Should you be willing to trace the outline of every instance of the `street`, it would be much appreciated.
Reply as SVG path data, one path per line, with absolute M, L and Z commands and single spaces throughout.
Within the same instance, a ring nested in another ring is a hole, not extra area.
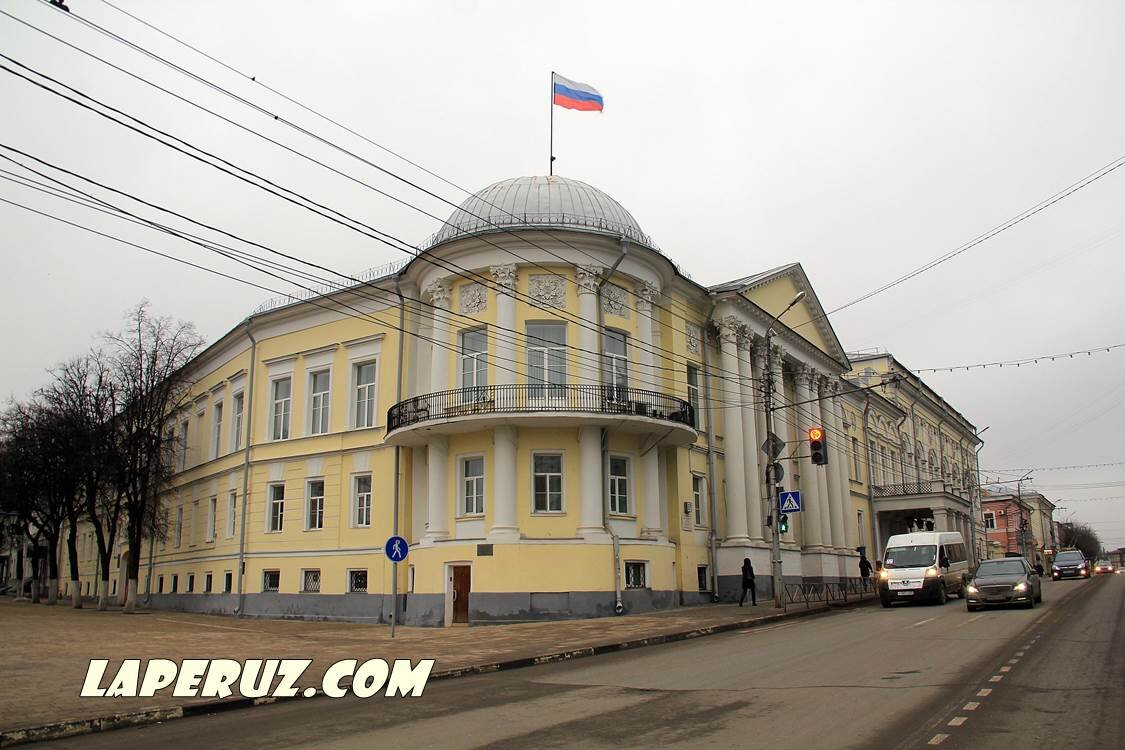
M 864 607 L 727 634 L 571 662 L 432 683 L 420 699 L 358 699 L 296 701 L 45 743 L 45 747 L 126 748 L 224 746 L 237 736 L 242 748 L 364 748 L 376 745 L 443 748 L 676 746 L 701 741 L 713 746 L 795 748 L 1011 747 L 1014 742 L 1070 746 L 1121 746 L 1125 659 L 1120 622 L 1125 610 L 1125 576 L 1044 583 L 1044 604 L 1033 610 L 990 610 L 970 615 L 956 598 L 944 606 Z

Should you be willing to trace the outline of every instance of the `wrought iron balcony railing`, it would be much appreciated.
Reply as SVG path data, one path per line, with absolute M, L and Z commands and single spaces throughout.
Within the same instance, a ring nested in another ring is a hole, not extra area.
M 895 496 L 912 495 L 937 494 L 944 493 L 960 496 L 966 494 L 962 488 L 951 483 L 940 479 L 924 480 L 902 484 L 880 486 L 876 485 L 872 487 L 872 496 L 878 498 L 883 498 Z
M 425 421 L 449 419 L 466 416 L 512 413 L 570 412 L 644 417 L 672 422 L 696 428 L 694 409 L 689 402 L 666 394 L 644 390 L 607 385 L 533 384 L 510 384 L 468 387 L 417 396 L 395 404 L 388 411 L 388 432 Z

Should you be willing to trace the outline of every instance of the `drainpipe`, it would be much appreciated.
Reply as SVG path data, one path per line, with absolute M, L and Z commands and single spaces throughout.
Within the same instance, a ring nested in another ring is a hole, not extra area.
M 883 555 L 882 542 L 880 535 L 881 525 L 879 521 L 878 514 L 874 507 L 872 465 L 869 434 L 869 418 L 871 405 L 870 400 L 870 394 L 868 390 L 865 394 L 865 404 L 863 414 L 863 431 L 864 451 L 867 458 L 866 464 L 867 470 L 867 493 L 869 504 L 872 510 L 875 548 L 877 559 L 881 560 Z
M 257 342 L 252 333 L 252 318 L 246 318 L 246 333 L 251 343 L 247 393 L 244 405 L 244 425 L 246 431 L 243 460 L 243 478 L 239 551 L 237 576 L 238 584 L 238 603 L 234 610 L 234 614 L 238 615 L 243 613 L 245 600 L 244 575 L 246 543 L 250 453 L 252 437 L 256 352 Z
M 609 523 L 607 508 L 608 504 L 608 430 L 602 427 L 601 436 L 601 464 L 603 496 L 601 505 L 603 529 L 610 535 L 612 541 L 615 591 L 615 614 L 623 615 L 625 611 L 622 599 L 622 581 L 620 539 Z M 604 350 L 604 326 L 602 302 L 602 287 L 617 269 L 627 253 L 627 248 L 624 238 L 619 238 L 620 253 L 614 263 L 600 279 L 596 287 L 597 323 L 600 348 Z M 604 357 L 598 357 L 599 383 L 604 383 Z
M 912 429 L 911 438 L 912 440 L 911 451 L 914 455 L 915 481 L 919 483 L 922 481 L 920 466 L 921 457 L 918 453 L 919 442 L 917 436 L 917 417 L 913 400 L 910 405 L 910 414 Z
M 713 298 L 704 323 L 701 343 L 703 350 L 703 374 L 704 408 L 708 409 L 707 420 L 708 501 L 710 522 L 709 535 L 709 562 L 711 574 L 712 602 L 718 602 L 717 535 L 716 529 L 717 525 L 716 463 L 714 449 L 714 434 L 713 415 L 710 409 L 711 399 L 710 378 L 710 351 L 707 339 L 707 330 L 718 302 Z
M 400 282 L 396 277 L 395 284 L 395 292 L 399 299 L 399 309 L 398 356 L 395 403 L 400 403 L 402 399 L 403 371 L 404 366 L 405 318 L 405 299 L 401 292 Z M 393 505 L 392 536 L 399 536 L 400 492 L 400 455 L 401 447 L 397 445 L 394 447 L 393 480 Z M 391 637 L 394 638 L 398 615 L 398 582 L 397 563 L 392 563 L 392 580 L 391 585 L 392 593 Z

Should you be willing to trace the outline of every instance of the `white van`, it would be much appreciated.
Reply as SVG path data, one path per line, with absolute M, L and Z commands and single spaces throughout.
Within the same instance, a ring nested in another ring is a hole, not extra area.
M 889 537 L 887 541 L 878 578 L 879 594 L 884 607 L 890 607 L 894 601 L 909 601 L 926 600 L 944 604 L 949 593 L 961 596 L 969 576 L 966 545 L 961 534 L 956 532 L 917 532 Z

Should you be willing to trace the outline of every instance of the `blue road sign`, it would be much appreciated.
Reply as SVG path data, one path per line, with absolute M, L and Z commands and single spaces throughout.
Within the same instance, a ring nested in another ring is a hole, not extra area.
M 406 559 L 408 552 L 408 543 L 402 536 L 391 536 L 387 541 L 385 545 L 385 555 L 393 562 L 400 562 Z
M 787 491 L 778 493 L 778 503 L 780 513 L 788 514 L 789 513 L 801 512 L 802 508 L 801 501 L 801 495 L 799 491 Z

